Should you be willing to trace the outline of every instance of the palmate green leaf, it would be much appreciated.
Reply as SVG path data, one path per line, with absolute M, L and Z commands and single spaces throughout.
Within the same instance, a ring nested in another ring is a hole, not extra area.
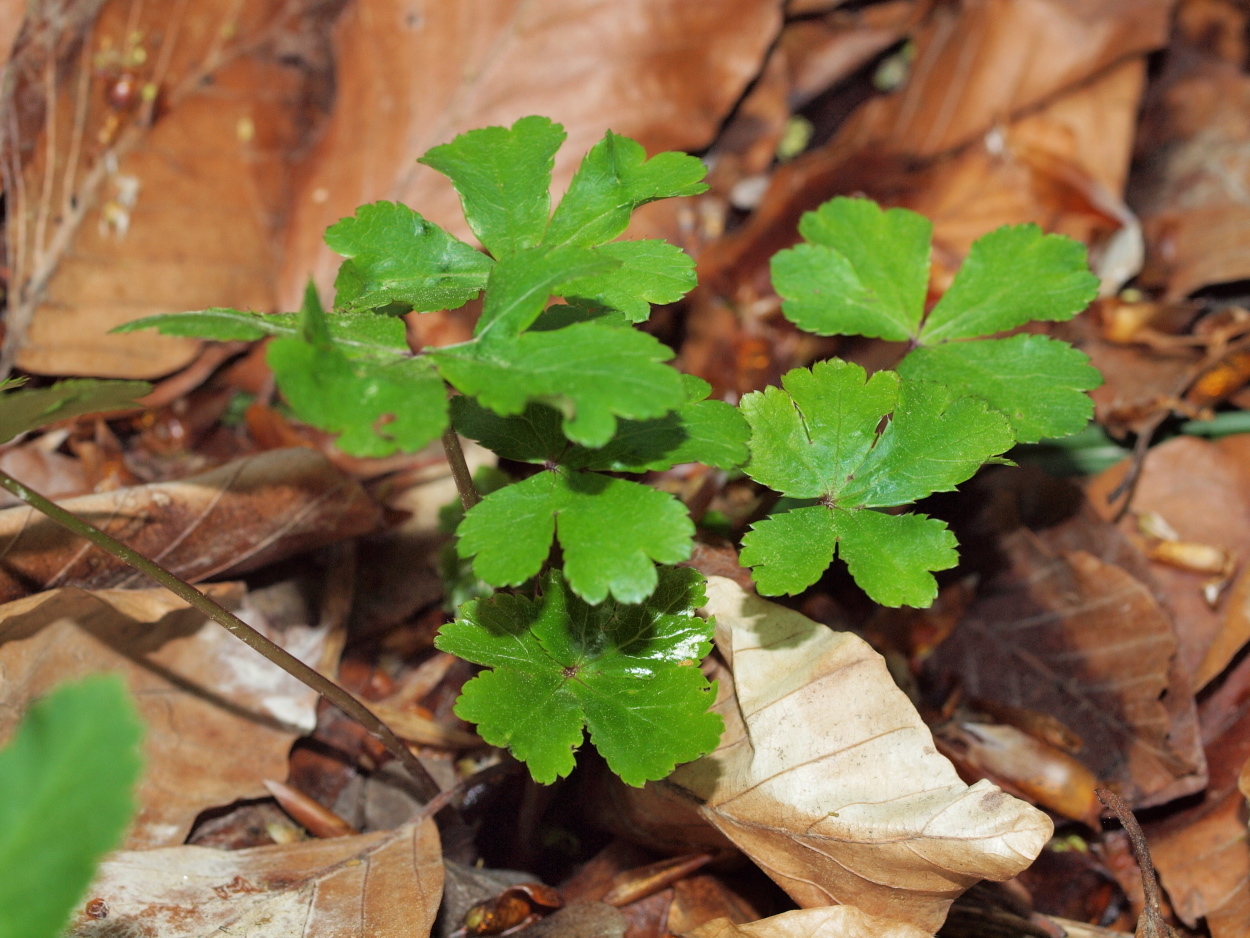
M 591 448 L 605 445 L 616 433 L 618 418 L 638 420 L 660 417 L 681 405 L 686 399 L 680 373 L 664 364 L 674 354 L 650 335 L 631 329 L 614 327 L 599 321 L 588 321 L 549 331 L 532 331 L 487 345 L 476 341 L 429 351 L 443 376 L 462 393 L 476 397 L 481 403 L 502 416 L 520 414 L 531 401 L 547 402 L 562 412 L 564 434 L 572 441 Z
M 550 246 L 573 245 L 586 247 L 603 244 L 614 239 L 624 232 L 633 211 L 641 205 L 664 198 L 699 194 L 708 188 L 702 181 L 707 171 L 703 163 L 695 157 L 675 152 L 662 153 L 648 160 L 643 147 L 631 139 L 610 132 L 586 154 L 550 222 L 543 242 Z
M 1011 448 L 1014 438 L 1006 418 L 976 398 L 953 398 L 945 387 L 924 382 L 901 381 L 891 372 L 878 372 L 869 380 L 861 367 L 836 359 L 785 374 L 782 386 L 746 395 L 741 406 L 752 432 L 747 475 L 790 497 L 820 499 L 820 504 L 777 515 L 756 524 L 743 540 L 741 563 L 752 568 L 761 594 L 798 593 L 816 581 L 837 553 L 847 561 L 851 574 L 872 599 L 885 605 L 928 605 L 937 593 L 931 572 L 955 565 L 955 541 L 942 522 L 915 515 L 886 515 L 871 509 L 904 505 L 935 492 L 948 491 L 971 476 L 987 460 Z
M 383 201 L 360 206 L 354 216 L 342 219 L 327 230 L 324 240 L 331 249 L 347 258 L 341 266 L 335 282 L 336 293 L 335 308 L 344 311 L 358 311 L 398 304 L 420 312 L 458 308 L 482 291 L 492 264 L 490 258 L 459 240 L 404 205 Z
M 89 379 L 72 379 L 59 382 L 47 388 L 11 391 L 0 396 L 0 442 L 6 442 L 23 433 L 72 417 L 93 413 L 104 413 L 136 407 L 136 399 L 151 391 L 151 385 L 141 381 L 104 381 Z M 5 387 L 12 388 L 21 384 L 20 379 L 6 383 Z
M 390 359 L 347 357 L 331 338 L 329 326 L 313 286 L 309 284 L 301 316 L 301 335 L 275 339 L 268 348 L 267 359 L 282 393 L 300 419 L 316 427 L 340 435 L 335 444 L 347 454 L 376 458 L 400 451 L 413 452 L 440 435 L 448 423 L 444 386 L 431 362 L 424 358 L 394 356 Z
M 565 284 L 560 291 L 565 298 L 585 300 L 622 313 L 631 322 L 642 322 L 649 318 L 652 304 L 666 304 L 678 301 L 695 286 L 697 281 L 693 259 L 678 247 L 659 240 L 609 242 L 595 249 L 595 253 L 618 261 L 620 266 L 599 275 Z
M 1032 443 L 1044 438 L 1062 437 L 1079 432 L 1093 415 L 1093 402 L 1086 392 L 1099 386 L 1103 380 L 1086 355 L 1063 342 L 1039 335 L 1021 334 L 1009 338 L 949 344 L 915 350 L 902 361 L 898 371 L 906 378 L 940 383 L 953 388 L 975 389 L 975 393 L 1008 418 L 1020 442 Z
M 725 402 L 705 400 L 712 387 L 695 376 L 681 375 L 686 392 L 686 403 L 663 417 L 644 421 L 618 421 L 617 432 L 608 444 L 595 450 L 569 443 L 562 432 L 560 412 L 541 404 L 529 404 L 521 414 L 505 418 L 481 406 L 474 399 L 462 396 L 451 400 L 452 421 L 459 434 L 474 439 L 504 458 L 537 464 L 556 463 L 570 468 L 620 472 L 662 471 L 680 463 L 695 462 L 726 469 L 741 465 L 747 458 L 746 442 L 751 432 L 738 410 Z
M 912 343 L 916 347 L 898 368 L 901 374 L 952 383 L 959 393 L 980 397 L 1005 414 L 1021 440 L 1063 436 L 1081 429 L 1092 411 L 1086 391 L 1097 385 L 1084 355 L 1060 343 L 1038 340 L 996 344 L 968 340 L 1008 331 L 1033 320 L 1064 321 L 1079 313 L 1095 297 L 1099 281 L 1089 270 L 1083 245 L 1060 235 L 1046 235 L 1035 225 L 1006 226 L 977 239 L 951 286 L 926 319 L 923 315 L 929 264 L 929 223 L 917 214 L 900 209 L 883 211 L 868 200 L 837 198 L 804 216 L 799 229 L 808 242 L 773 257 L 773 282 L 783 301 L 783 313 L 805 330 L 824 335 L 862 335 Z M 1050 376 L 1058 380 L 1036 393 Z M 1011 357 L 1016 351 L 1026 356 L 1023 361 Z
M 715 748 L 723 731 L 723 720 L 708 710 L 717 693 L 696 665 L 709 652 L 713 622 L 700 619 L 694 612 L 705 600 L 702 575 L 690 569 L 663 568 L 656 591 L 647 602 L 627 607 L 612 602 L 591 607 L 570 593 L 558 571 L 547 575 L 539 598 L 503 595 L 467 604 L 456 621 L 442 627 L 435 646 L 490 669 L 467 683 L 454 711 L 477 726 L 486 742 L 505 747 L 527 764 L 535 780 L 546 784 L 571 773 L 585 727 L 611 769 L 631 786 L 667 776 L 677 764 L 695 759 Z
M 133 792 L 141 770 L 139 748 L 143 728 L 120 680 L 114 677 L 92 677 L 57 689 L 29 709 L 10 743 L 0 753 L 0 935 L 10 938 L 56 938 L 66 926 L 72 910 L 89 886 L 101 856 L 118 845 L 137 807 Z
M 550 213 L 550 188 L 554 157 L 566 136 L 563 127 L 544 117 L 530 116 L 516 121 L 511 128 L 489 127 L 462 133 L 450 143 L 432 148 L 418 161 L 447 176 L 457 190 L 471 230 L 494 257 L 501 260 L 522 250 L 538 246 L 546 229 Z
M 599 603 L 610 595 L 620 602 L 638 603 L 651 594 L 657 584 L 655 563 L 678 563 L 690 557 L 694 527 L 684 506 L 671 495 L 642 484 L 597 473 L 561 468 L 544 471 L 489 495 L 469 511 L 457 529 L 459 555 L 474 558 L 473 569 L 478 577 L 497 587 L 519 585 L 537 574 L 550 554 L 553 540 L 558 540 L 563 552 L 565 574 L 573 590 L 588 602 Z

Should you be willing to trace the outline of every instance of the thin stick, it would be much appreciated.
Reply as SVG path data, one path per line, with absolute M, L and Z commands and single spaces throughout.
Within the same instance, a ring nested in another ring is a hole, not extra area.
M 386 724 L 347 691 L 298 659 L 192 586 L 131 548 L 28 488 L 6 473 L 0 470 L 0 486 L 55 522 L 87 540 L 151 578 L 221 625 L 257 652 L 312 689 L 361 725 L 393 754 L 409 772 L 421 797 L 428 802 L 439 796 L 440 788 L 417 758 Z
M 1164 921 L 1161 909 L 1161 897 L 1151 856 L 1144 834 L 1133 813 L 1119 796 L 1111 790 L 1099 788 L 1096 793 L 1100 801 L 1116 814 L 1129 838 L 1130 844 L 1141 873 L 1144 898 L 1143 922 L 1139 923 L 1137 934 L 1140 938 L 1169 938 L 1178 934 Z
M 468 511 L 480 502 L 481 498 L 472 480 L 472 476 L 455 430 L 450 427 L 442 434 L 442 442 L 448 461 L 464 510 Z

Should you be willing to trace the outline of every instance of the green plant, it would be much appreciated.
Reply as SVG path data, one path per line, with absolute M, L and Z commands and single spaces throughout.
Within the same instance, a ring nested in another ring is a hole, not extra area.
M 135 810 L 134 788 L 140 774 L 142 724 L 120 680 L 114 677 L 94 677 L 62 686 L 30 707 L 7 746 L 0 753 L 0 934 L 7 938 L 53 938 L 60 934 L 91 881 L 101 855 L 117 846 Z
M 979 241 L 949 292 L 925 319 L 930 229 L 926 219 L 861 200 L 836 199 L 803 219 L 804 244 L 777 256 L 773 270 L 785 314 L 806 330 L 907 340 L 915 347 L 897 371 L 873 374 L 837 359 L 790 372 L 779 387 L 746 396 L 739 409 L 709 398 L 710 386 L 667 366 L 673 352 L 632 325 L 647 319 L 652 304 L 676 301 L 696 284 L 693 263 L 678 248 L 660 241 L 618 241 L 636 207 L 652 200 L 702 192 L 703 164 L 684 154 L 663 153 L 648 160 L 639 144 L 610 132 L 590 150 L 553 213 L 548 188 L 563 129 L 541 117 L 463 134 L 420 160 L 451 178 L 481 252 L 404 206 L 384 201 L 362 207 L 327 230 L 326 243 L 343 256 L 332 314 L 310 286 L 300 314 L 267 315 L 220 309 L 153 317 L 122 327 L 221 340 L 273 337 L 267 357 L 283 394 L 301 420 L 338 434 L 338 446 L 358 456 L 413 450 L 442 435 L 463 504 L 456 531 L 459 563 L 444 562 L 466 600 L 486 585 L 515 591 L 467 602 L 436 644 L 488 668 L 467 684 L 456 713 L 478 724 L 484 740 L 511 748 L 543 782 L 569 774 L 585 728 L 611 768 L 633 785 L 659 777 L 714 747 L 721 719 L 708 712 L 715 690 L 694 665 L 708 651 L 712 625 L 694 616 L 702 595 L 697 574 L 672 568 L 690 556 L 695 527 L 680 501 L 629 477 L 691 461 L 726 469 L 742 466 L 760 483 L 810 504 L 759 521 L 743 540 L 743 555 L 763 593 L 797 592 L 816 581 L 839 550 L 859 584 L 879 603 L 925 605 L 937 591 L 932 573 L 956 564 L 955 538 L 939 520 L 885 511 L 952 488 L 1017 442 L 1073 432 L 1086 422 L 1096 373 L 1075 349 L 1041 336 L 980 338 L 1037 319 L 1067 319 L 1089 301 L 1095 287 L 1079 245 L 1028 226 L 1000 230 Z M 455 308 L 485 293 L 472 340 L 410 353 L 397 314 Z M 477 440 L 503 458 L 535 468 L 481 496 L 471 480 L 456 434 Z

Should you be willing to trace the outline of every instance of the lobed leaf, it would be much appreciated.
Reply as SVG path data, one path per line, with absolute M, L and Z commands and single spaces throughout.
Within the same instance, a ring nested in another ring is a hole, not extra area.
M 638 483 L 594 473 L 552 469 L 490 494 L 468 512 L 457 530 L 460 557 L 474 558 L 473 571 L 493 586 L 518 586 L 537 574 L 550 553 L 553 539 L 562 547 L 565 574 L 572 589 L 587 602 L 600 603 L 610 595 L 622 602 L 638 603 L 650 595 L 658 584 L 654 562 L 674 564 L 690 557 L 694 527 L 684 506 L 673 496 Z
M 915 350 L 900 363 L 898 372 L 908 379 L 939 383 L 954 388 L 963 388 L 981 398 L 1007 418 L 1019 442 L 1033 443 L 1045 438 L 1060 438 L 1079 432 L 1093 416 L 1093 401 L 1086 392 L 1102 384 L 1102 376 L 1084 353 L 1065 343 L 1042 335 L 1022 334 L 1003 339 L 953 343 Z
M 622 313 L 631 322 L 642 322 L 649 318 L 652 304 L 663 304 L 677 302 L 697 284 L 694 262 L 682 249 L 663 241 L 649 240 L 611 242 L 596 249 L 596 253 L 619 261 L 619 266 L 604 273 L 565 284 L 561 292 L 565 297 L 585 300 Z
M 480 735 L 493 745 L 506 746 L 528 765 L 535 780 L 548 783 L 571 772 L 584 727 L 612 770 L 634 787 L 669 774 L 676 764 L 694 759 L 717 746 L 724 722 L 709 710 L 716 694 L 695 663 L 709 652 L 713 624 L 694 615 L 704 600 L 702 576 L 690 569 L 663 568 L 653 598 L 639 605 L 588 605 L 570 593 L 558 571 L 548 574 L 538 599 L 502 594 L 466 605 L 457 620 L 441 628 L 436 647 L 492 669 L 469 681 L 455 709 L 458 716 L 477 724 Z
M 644 148 L 637 142 L 609 131 L 586 155 L 551 220 L 544 241 L 551 246 L 567 245 L 594 246 L 613 240 L 625 231 L 633 211 L 643 204 L 665 198 L 700 194 L 708 188 L 702 181 L 707 169 L 698 158 L 675 152 L 665 152 L 647 160 Z
M 619 266 L 616 260 L 587 249 L 575 247 L 541 248 L 523 250 L 500 261 L 491 272 L 482 313 L 475 329 L 475 336 L 482 345 L 498 342 L 506 343 L 531 326 L 543 310 L 551 294 L 565 283 L 608 272 Z
M 336 277 L 336 309 L 347 311 L 368 310 L 398 303 L 419 312 L 457 308 L 478 295 L 485 285 L 492 265 L 490 258 L 456 238 L 404 205 L 382 201 L 359 207 L 354 216 L 342 219 L 326 230 L 325 241 L 331 249 L 347 258 Z
M 6 442 L 23 433 L 72 417 L 94 413 L 103 413 L 137 407 L 136 399 L 151 391 L 151 385 L 141 381 L 104 381 L 89 379 L 69 379 L 45 388 L 12 391 L 0 396 L 0 442 Z M 14 381 L 5 387 L 16 387 L 20 382 Z
M 499 260 L 540 244 L 550 216 L 550 184 L 555 155 L 566 137 L 563 127 L 544 117 L 531 116 L 519 119 L 510 127 L 487 127 L 460 134 L 452 142 L 432 148 L 418 161 L 449 177 L 457 191 L 470 229 L 486 249 Z
M 119 678 L 96 676 L 59 688 L 30 707 L 9 744 L 0 753 L 0 870 L 0 933 L 9 938 L 53 938 L 65 928 L 72 910 L 90 884 L 101 856 L 118 845 L 135 811 L 134 789 L 141 770 L 139 747 L 143 728 Z

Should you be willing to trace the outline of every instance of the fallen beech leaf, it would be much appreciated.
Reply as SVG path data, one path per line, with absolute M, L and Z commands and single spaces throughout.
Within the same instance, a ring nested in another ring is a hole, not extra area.
M 417 13 L 403 0 L 363 0 L 348 6 L 336 27 L 337 81 L 335 110 L 294 197 L 280 300 L 294 309 L 310 270 L 319 284 L 329 285 L 340 260 L 321 243 L 325 228 L 361 203 L 378 199 L 400 200 L 460 236 L 469 236 L 456 196 L 446 178 L 412 162 L 426 150 L 472 128 L 510 123 L 527 114 L 540 113 L 562 123 L 570 135 L 554 166 L 557 190 L 564 186 L 584 154 L 607 128 L 638 140 L 649 152 L 705 148 L 759 67 L 781 24 L 780 0 L 641 0 L 623 5 L 587 0 L 464 0 L 449 4 L 427 4 Z
M 409 710 L 380 704 L 370 704 L 371 708 L 376 715 L 390 726 L 401 739 L 421 745 L 451 749 L 463 749 L 484 748 L 486 744 L 474 733 L 454 727 L 446 727 L 434 720 Z
M 265 452 L 177 482 L 150 484 L 66 500 L 61 504 L 192 583 L 214 576 L 237 575 L 300 552 L 373 530 L 380 519 L 380 510 L 356 483 L 332 467 L 323 456 L 305 448 Z M 146 584 L 146 580 L 123 562 L 103 552 L 26 506 L 0 510 L 0 545 L 6 561 L 0 571 L 0 603 L 39 591 L 67 585 L 96 589 Z
M 145 723 L 145 769 L 138 796 L 140 811 L 126 841 L 129 847 L 158 847 L 182 842 L 200 811 L 245 797 L 264 797 L 263 778 L 285 774 L 288 749 L 298 734 L 314 726 L 316 694 L 163 589 L 86 591 L 66 587 L 0 605 L 0 731 L 0 739 L 7 737 L 27 703 L 60 682 L 103 670 L 120 673 L 127 680 Z M 276 632 L 244 605 L 238 612 L 302 659 L 315 660 L 324 631 L 305 627 Z M 241 590 L 224 584 L 211 590 L 219 602 L 239 606 Z
M 853 906 L 837 905 L 829 907 L 806 909 L 788 912 L 747 924 L 738 925 L 725 918 L 715 920 L 683 934 L 680 938 L 929 938 L 929 932 L 905 923 L 872 918 Z
M 357 830 L 332 811 L 298 790 L 277 781 L 266 779 L 262 783 L 287 814 L 301 824 L 309 833 L 318 838 L 327 839 L 358 834 Z
M 760 917 L 758 912 L 742 897 L 731 890 L 716 877 L 708 875 L 698 875 L 677 881 L 673 887 L 673 897 L 667 915 L 667 926 L 669 931 L 676 934 L 691 930 L 719 918 L 728 919 L 736 924 L 742 924 L 754 921 Z
M 68 931 L 68 938 L 97 938 L 104 933 L 158 935 L 162 938 L 197 938 L 210 934 L 262 935 L 266 938 L 404 938 L 428 934 L 438 907 L 444 880 L 438 834 L 432 821 L 384 832 L 227 852 L 192 845 L 115 854 L 104 862 L 88 895 L 107 902 L 108 918 L 98 924 L 83 910 Z
M 931 931 L 937 930 L 952 899 L 979 879 L 1007 880 L 1029 864 L 1050 837 L 1052 823 L 1041 813 L 985 782 L 966 787 L 949 762 L 935 751 L 928 728 L 889 675 L 884 660 L 856 635 L 831 631 L 795 612 L 747 593 L 730 580 L 714 576 L 708 580 L 708 611 L 717 618 L 717 646 L 734 673 L 720 675 L 722 695 L 717 707 L 728 727 L 719 747 L 709 755 L 678 768 L 667 780 L 649 785 L 634 804 L 659 819 L 683 802 L 728 837 L 802 906 L 855 905 L 866 913 Z
M 958 684 L 968 696 L 1052 714 L 1084 741 L 1077 758 L 1105 784 L 1114 784 L 1137 806 L 1156 804 L 1201 789 L 1204 781 L 1202 754 L 1194 734 L 1195 714 L 1187 680 L 1171 670 L 1177 646 L 1171 622 L 1146 585 L 1119 566 L 1094 555 L 1097 537 L 1117 535 L 1114 529 L 1079 520 L 1071 526 L 1049 529 L 1044 538 L 1022 528 L 1000 539 L 999 548 L 1010 566 L 972 606 L 953 634 L 939 646 L 929 664 L 939 679 Z M 1107 553 L 1132 550 L 1118 537 Z

